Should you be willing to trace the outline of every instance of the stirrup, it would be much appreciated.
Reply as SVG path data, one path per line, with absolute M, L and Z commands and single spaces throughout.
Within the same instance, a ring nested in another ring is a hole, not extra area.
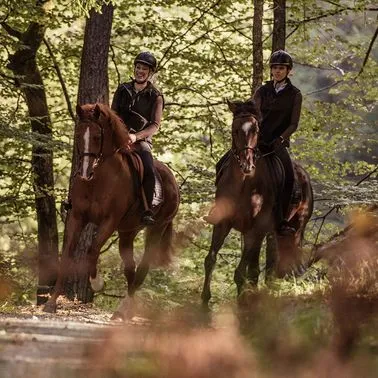
M 146 210 L 142 215 L 142 216 L 141 220 L 143 224 L 149 226 L 149 225 L 153 225 L 157 222 L 156 221 L 151 210 Z

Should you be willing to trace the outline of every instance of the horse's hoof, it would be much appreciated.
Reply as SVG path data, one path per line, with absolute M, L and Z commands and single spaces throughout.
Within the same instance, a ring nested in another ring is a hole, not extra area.
M 295 275 L 296 277 L 300 277 L 304 275 L 306 272 L 306 266 L 305 268 L 304 264 L 299 264 L 295 269 Z
M 56 303 L 48 302 L 44 305 L 43 310 L 44 312 L 49 313 L 56 313 L 57 307 Z
M 94 292 L 98 292 L 102 290 L 103 290 L 104 286 L 104 281 L 100 274 L 98 273 L 96 277 L 92 279 L 93 278 L 89 277 L 89 280 L 92 288 Z
M 124 315 L 120 312 L 119 311 L 115 311 L 112 316 L 111 319 L 113 321 L 117 321 L 122 322 L 126 319 L 124 319 Z

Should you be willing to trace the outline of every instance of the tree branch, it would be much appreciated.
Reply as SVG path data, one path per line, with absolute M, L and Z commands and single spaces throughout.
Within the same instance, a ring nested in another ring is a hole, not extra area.
M 51 48 L 47 39 L 43 37 L 43 41 L 48 50 L 48 51 L 53 62 L 54 67 L 60 82 L 66 102 L 69 113 L 74 122 L 76 118 L 74 113 L 72 107 L 66 86 L 58 64 L 54 54 Z
M 15 37 L 20 40 L 22 39 L 22 33 L 14 29 L 5 22 L 1 22 L 1 26 L 6 30 L 9 35 Z
M 225 63 L 229 66 L 234 73 L 244 81 L 246 81 L 251 87 L 251 85 L 249 82 L 249 77 L 243 77 L 238 70 L 234 68 L 234 65 L 229 62 L 222 47 L 218 42 L 209 37 L 208 38 L 219 50 L 223 58 Z
M 327 213 L 322 216 L 316 217 L 310 220 L 314 222 L 321 219 L 322 221 L 317 234 L 316 237 L 314 244 L 314 247 L 317 247 L 316 246 L 320 232 L 324 223 L 326 218 L 335 210 L 338 211 L 343 206 L 339 204 L 335 204 L 331 209 L 327 211 Z M 360 180 L 354 185 L 357 186 L 358 186 L 372 175 L 377 171 L 378 171 L 378 165 L 376 168 L 366 175 Z
M 378 170 L 378 165 L 375 169 L 366 175 L 360 180 L 357 182 L 356 186 L 360 185 L 363 182 L 367 179 Z
M 292 31 L 286 36 L 286 40 L 287 39 L 298 30 L 299 27 L 306 23 L 319 20 L 327 17 L 336 15 L 343 12 L 347 10 L 353 9 L 354 8 L 350 8 L 346 7 L 347 8 L 344 8 L 332 11 L 316 16 L 307 18 L 297 22 L 288 22 L 288 25 L 292 24 L 296 24 L 296 25 Z
M 121 80 L 121 76 L 119 70 L 118 71 L 118 66 L 115 60 L 115 53 L 113 45 L 110 45 L 111 53 L 112 51 L 111 58 L 111 59 L 115 67 L 115 68 L 117 75 L 117 84 L 120 85 Z
M 373 36 L 372 40 L 371 40 L 367 51 L 361 68 L 357 76 L 357 77 L 362 73 L 365 66 L 369 57 L 371 51 L 374 43 L 377 37 L 378 33 L 378 27 L 377 27 Z
M 339 80 L 329 85 L 315 90 L 310 92 L 305 93 L 304 96 L 306 96 L 321 92 L 322 91 L 329 89 L 345 81 L 343 80 Z
M 173 47 L 177 40 L 182 40 L 197 23 L 204 17 L 206 13 L 210 12 L 210 10 L 217 6 L 220 2 L 222 0 L 216 0 L 215 2 L 202 12 L 198 18 L 191 24 L 187 30 L 174 38 L 171 43 L 168 47 L 164 52 L 163 56 L 160 61 L 161 62 L 162 62 L 169 52 Z M 161 63 L 158 69 L 160 69 L 164 67 L 164 66 L 168 61 L 168 59 L 165 63 Z

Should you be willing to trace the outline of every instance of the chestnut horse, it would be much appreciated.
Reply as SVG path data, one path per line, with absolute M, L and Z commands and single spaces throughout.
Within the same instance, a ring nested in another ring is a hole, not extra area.
M 309 176 L 299 164 L 293 163 L 295 174 L 297 178 L 297 201 L 292 205 L 289 223 L 296 230 L 295 235 L 281 236 L 276 233 L 275 204 L 279 199 L 284 178 L 284 173 L 282 165 L 271 148 L 269 152 L 263 153 L 265 147 L 258 142 L 259 130 L 256 107 L 253 102 L 228 102 L 229 108 L 233 114 L 232 131 L 232 149 L 225 167 L 217 183 L 215 205 L 208 217 L 214 224 L 210 249 L 205 259 L 205 277 L 202 295 L 203 304 L 207 305 L 211 297 L 210 284 L 218 253 L 231 229 L 233 228 L 241 232 L 244 243 L 240 261 L 235 271 L 234 278 L 240 296 L 246 279 L 253 285 L 257 285 L 259 274 L 259 259 L 260 251 L 264 237 L 268 234 L 273 235 L 277 249 L 277 259 L 275 269 L 278 276 L 283 276 L 300 265 L 300 249 L 306 224 L 311 216 L 313 208 L 313 195 Z
M 73 179 L 71 194 L 72 207 L 66 225 L 66 240 L 62 255 L 59 274 L 54 292 L 44 307 L 46 312 L 56 312 L 56 299 L 62 292 L 64 280 L 69 271 L 73 251 L 78 242 L 82 230 L 87 223 L 97 224 L 97 231 L 87 254 L 86 262 L 92 287 L 94 291 L 102 290 L 103 282 L 97 270 L 97 263 L 101 248 L 116 229 L 119 235 L 119 251 L 124 264 L 124 273 L 127 281 L 129 298 L 133 296 L 137 288 L 143 283 L 151 264 L 164 265 L 170 262 L 172 250 L 172 238 L 173 234 L 172 221 L 178 210 L 179 202 L 179 191 L 175 178 L 167 166 L 155 159 L 154 166 L 161 179 L 163 199 L 154 209 L 156 223 L 146 228 L 145 252 L 137 268 L 133 254 L 133 240 L 144 227 L 140 222 L 143 209 L 143 202 L 141 198 L 140 179 L 132 161 L 133 152 L 124 148 L 128 141 L 128 132 L 123 122 L 108 106 L 101 104 L 87 104 L 76 108 L 78 119 L 74 141 L 79 155 L 79 167 Z M 112 318 L 123 318 L 124 303 L 122 304 Z

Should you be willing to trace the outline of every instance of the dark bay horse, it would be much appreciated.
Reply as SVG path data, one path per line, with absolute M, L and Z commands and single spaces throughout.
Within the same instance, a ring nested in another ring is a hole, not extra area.
M 245 103 L 239 102 L 228 102 L 229 108 L 233 114 L 232 131 L 232 148 L 230 155 L 217 183 L 215 205 L 208 217 L 214 225 L 211 244 L 209 252 L 205 259 L 205 277 L 202 295 L 203 304 L 207 305 L 211 297 L 210 285 L 212 273 L 216 263 L 217 255 L 232 227 L 241 232 L 244 243 L 240 261 L 235 271 L 234 278 L 240 296 L 246 279 L 253 285 L 257 285 L 259 274 L 259 257 L 263 239 L 268 233 L 273 234 L 277 248 L 277 259 L 275 270 L 280 278 L 300 265 L 300 251 L 305 227 L 312 214 L 313 206 L 313 193 L 309 177 L 305 170 L 297 163 L 293 163 L 297 184 L 297 201 L 292 204 L 289 223 L 296 231 L 294 235 L 283 236 L 276 234 L 275 205 L 280 198 L 284 177 L 284 171 L 282 165 L 273 150 L 263 153 L 265 147 L 259 144 L 259 125 L 257 119 L 256 105 L 250 101 Z
M 124 272 L 128 286 L 128 294 L 131 298 L 139 286 L 143 283 L 151 264 L 162 265 L 168 264 L 171 260 L 173 231 L 172 222 L 178 210 L 179 202 L 179 191 L 175 178 L 167 166 L 157 160 L 153 161 L 160 179 L 164 199 L 154 208 L 156 223 L 146 228 L 145 252 L 137 268 L 133 254 L 133 240 L 144 227 L 140 222 L 143 208 L 140 190 L 140 179 L 132 161 L 138 162 L 131 150 L 127 151 L 128 132 L 122 121 L 108 106 L 101 104 L 87 104 L 76 108 L 78 119 L 75 137 L 75 144 L 79 157 L 79 168 L 73 179 L 71 194 L 72 207 L 66 226 L 66 240 L 62 255 L 59 274 L 54 292 L 44 307 L 46 312 L 56 312 L 56 299 L 62 292 L 62 287 L 72 261 L 72 254 L 84 227 L 89 222 L 97 225 L 97 231 L 87 254 L 87 266 L 93 291 L 101 290 L 103 282 L 97 270 L 97 262 L 101 248 L 116 229 L 119 235 L 119 251 L 124 263 Z M 123 310 L 126 305 L 122 304 L 113 316 L 123 318 Z

